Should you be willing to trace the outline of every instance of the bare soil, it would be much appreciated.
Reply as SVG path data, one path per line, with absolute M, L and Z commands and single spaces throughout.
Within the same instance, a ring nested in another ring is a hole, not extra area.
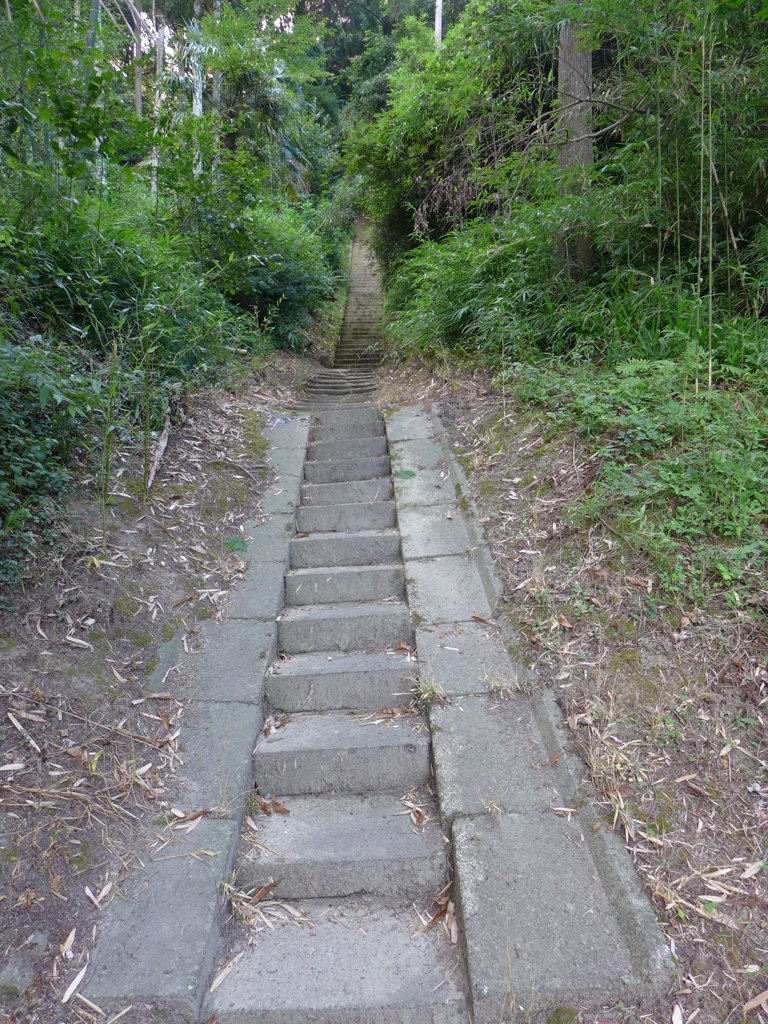
M 149 694 L 146 681 L 157 666 L 163 642 L 181 634 L 185 651 L 193 647 L 201 618 L 219 616 L 246 568 L 242 554 L 248 523 L 259 519 L 261 494 L 270 476 L 261 428 L 280 408 L 294 404 L 301 380 L 315 369 L 311 361 L 276 355 L 231 387 L 195 394 L 177 414 L 148 502 L 142 503 L 142 469 L 138 455 L 118 450 L 111 480 L 107 536 L 102 536 L 102 516 L 85 466 L 58 548 L 33 566 L 34 577 L 0 602 L 0 1023 L 105 1022 L 108 1018 L 75 991 L 65 1000 L 67 990 L 87 964 L 102 913 L 148 845 L 166 842 L 180 818 L 174 784 L 184 760 L 184 704 L 174 698 L 174 679 L 181 667 L 170 667 L 161 694 Z M 137 1006 L 123 1018 L 133 1024 L 146 1018 Z
M 660 592 L 653 572 L 629 536 L 617 534 L 609 523 L 590 521 L 574 512 L 579 498 L 587 493 L 596 474 L 595 458 L 572 435 L 554 432 L 548 419 L 496 392 L 486 373 L 410 364 L 384 373 L 383 392 L 395 403 L 424 399 L 438 412 L 465 472 L 503 583 L 503 614 L 518 630 L 517 656 L 535 667 L 538 684 L 553 689 L 591 774 L 597 798 L 605 810 L 603 827 L 619 829 L 664 929 L 678 969 L 676 983 L 663 1006 L 613 1007 L 609 1020 L 711 1024 L 768 1018 L 768 625 L 759 608 L 733 608 L 714 599 L 708 608 L 682 607 Z

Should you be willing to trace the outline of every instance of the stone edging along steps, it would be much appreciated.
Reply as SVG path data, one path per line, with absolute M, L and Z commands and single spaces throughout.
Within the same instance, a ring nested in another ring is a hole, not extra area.
M 500 593 L 488 550 L 466 500 L 467 488 L 434 420 L 422 406 L 387 412 L 385 437 L 375 405 L 324 408 L 313 419 L 287 417 L 266 430 L 278 477 L 264 499 L 268 520 L 252 529 L 251 568 L 225 622 L 208 627 L 206 648 L 187 669 L 177 696 L 187 700 L 184 810 L 216 809 L 186 835 L 181 828 L 128 883 L 127 893 L 107 906 L 82 992 L 106 1010 L 144 1001 L 184 1021 L 351 1024 L 481 1024 L 542 1019 L 556 1006 L 598 1007 L 617 999 L 641 1001 L 671 979 L 670 956 L 622 843 L 598 823 L 582 763 L 571 753 L 558 710 L 546 690 L 527 695 L 524 667 L 509 659 L 502 629 L 492 623 Z M 237 866 L 238 886 L 280 883 L 272 894 L 293 909 L 253 936 L 236 927 L 220 937 L 221 883 L 231 877 L 254 772 L 261 796 L 272 794 L 292 813 L 260 817 L 256 845 L 243 840 Z M 440 923 L 425 932 L 412 908 L 441 889 L 444 879 L 444 844 L 440 831 L 450 840 L 459 943 L 453 947 Z M 410 715 L 383 722 L 376 709 L 406 704 L 417 674 L 422 690 L 438 697 L 428 709 L 428 732 Z M 418 828 L 401 799 L 408 794 L 431 821 Z M 212 994 L 208 988 L 228 955 L 234 967 Z M 274 712 L 264 736 L 263 696 Z M 158 688 L 177 652 L 156 673 Z M 268 671 L 280 645 L 285 658 Z

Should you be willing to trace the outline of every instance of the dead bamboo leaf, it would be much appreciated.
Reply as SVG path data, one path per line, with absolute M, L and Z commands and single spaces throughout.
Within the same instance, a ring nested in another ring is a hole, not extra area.
M 746 1003 L 743 1008 L 744 1017 L 745 1017 L 756 1009 L 768 1009 L 768 988 L 761 993 Z
M 70 984 L 61 1000 L 62 1004 L 66 1004 L 71 998 L 80 984 L 86 972 L 88 964 L 86 964 L 79 972 Z
M 65 642 L 71 645 L 82 649 L 86 649 L 92 652 L 94 650 L 93 645 L 82 639 L 70 634 L 68 634 L 63 638 Z
M 218 988 L 234 969 L 237 964 L 243 956 L 245 951 L 243 950 L 234 957 L 215 978 L 210 988 L 209 992 L 212 993 Z
M 741 877 L 742 880 L 750 879 L 759 873 L 765 866 L 765 861 L 757 861 L 746 865 L 745 869 Z

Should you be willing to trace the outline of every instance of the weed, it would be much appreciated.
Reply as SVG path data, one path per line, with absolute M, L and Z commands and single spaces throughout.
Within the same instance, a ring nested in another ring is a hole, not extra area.
M 445 696 L 443 689 L 439 684 L 429 678 L 421 678 L 417 682 L 411 702 L 411 706 L 420 713 L 425 714 L 433 707 L 447 707 L 450 703 L 450 699 Z

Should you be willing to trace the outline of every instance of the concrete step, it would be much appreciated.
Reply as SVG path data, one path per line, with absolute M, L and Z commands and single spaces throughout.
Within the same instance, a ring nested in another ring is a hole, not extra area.
M 392 598 L 405 599 L 405 574 L 402 562 L 389 565 L 361 566 L 356 567 L 338 566 L 293 570 L 285 575 L 285 605 L 290 606 L 300 606 L 347 602 L 377 601 Z
M 354 422 L 350 423 L 342 421 L 335 424 L 330 423 L 313 425 L 310 430 L 310 442 L 317 442 L 339 440 L 350 438 L 368 438 L 385 436 L 385 429 L 383 420 L 364 423 Z
M 280 879 L 274 893 L 278 899 L 326 898 L 343 897 L 358 893 L 390 897 L 415 897 L 435 894 L 445 885 L 446 851 L 438 823 L 438 811 L 427 796 L 416 801 L 419 809 L 428 819 L 423 826 L 415 827 L 410 815 L 397 794 L 369 795 L 295 796 L 287 801 L 288 815 L 276 813 L 256 816 L 257 832 L 246 832 L 236 876 L 238 888 L 262 886 Z
M 385 724 L 364 715 L 353 716 L 342 712 L 297 714 L 269 738 L 261 735 L 254 751 L 255 782 L 261 794 L 277 794 L 281 799 L 293 795 L 340 793 L 373 793 L 387 791 L 405 792 L 426 784 L 429 779 L 429 744 L 426 729 L 416 727 L 423 721 L 416 716 L 406 716 Z
M 372 438 L 357 438 L 341 439 L 318 442 L 312 442 L 308 448 L 307 459 L 313 461 L 346 459 L 350 458 L 377 457 L 387 455 L 387 442 L 385 437 L 376 437 Z
M 276 661 L 265 679 L 265 697 L 272 707 L 288 712 L 338 710 L 343 709 L 373 709 L 408 705 L 416 682 L 417 672 L 416 662 L 403 652 L 343 653 L 335 652 L 322 652 L 296 655 Z
M 313 533 L 305 537 L 294 536 L 289 543 L 290 566 L 294 569 L 337 566 L 358 566 L 392 562 L 400 558 L 400 534 L 396 529 L 383 530 L 363 530 L 352 532 Z
M 323 383 L 330 382 L 334 383 L 339 382 L 354 385 L 375 383 L 371 372 L 367 369 L 345 369 L 333 368 L 335 369 L 320 372 L 312 377 L 312 381 Z
M 314 400 L 318 398 L 333 399 L 349 396 L 372 395 L 376 389 L 372 386 L 366 388 L 362 387 L 343 386 L 339 387 L 324 385 L 308 385 L 305 390 L 307 397 Z
M 351 504 L 357 502 L 390 501 L 393 494 L 393 486 L 391 478 L 385 477 L 359 481 L 349 481 L 326 484 L 306 484 L 301 486 L 301 498 L 303 505 L 309 506 Z
M 390 476 L 390 461 L 388 455 L 369 458 L 353 458 L 341 460 L 331 460 L 309 461 L 305 462 L 304 469 L 305 482 L 313 483 L 328 483 L 370 479 Z
M 439 926 L 423 932 L 410 902 L 379 902 L 362 899 L 342 904 L 324 901 L 304 901 L 296 906 L 302 924 L 276 922 L 275 930 L 265 929 L 255 935 L 244 930 L 220 952 L 235 961 L 231 974 L 207 999 L 200 1019 L 216 1018 L 217 1024 L 388 1024 L 467 1024 L 466 995 L 461 991 L 457 952 Z
M 345 604 L 286 608 L 278 621 L 278 641 L 280 650 L 288 655 L 322 650 L 351 651 L 382 650 L 395 647 L 400 643 L 410 644 L 414 635 L 407 606 L 399 603 L 350 603 Z
M 364 403 L 357 408 L 347 407 L 341 409 L 335 408 L 319 411 L 314 418 L 314 423 L 321 425 L 345 423 L 345 424 L 360 423 L 368 424 L 373 423 L 378 424 L 383 422 L 381 414 L 377 406 L 371 403 Z
M 309 379 L 306 386 L 316 388 L 325 387 L 338 390 L 342 389 L 357 390 L 375 387 L 376 383 L 371 372 L 367 369 L 353 368 L 348 369 L 338 368 L 324 375 L 315 375 Z
M 394 528 L 396 524 L 396 507 L 394 501 L 376 501 L 368 503 L 351 502 L 339 505 L 313 506 L 301 506 L 297 509 L 296 518 L 297 532 L 302 533 L 371 530 L 382 530 Z

